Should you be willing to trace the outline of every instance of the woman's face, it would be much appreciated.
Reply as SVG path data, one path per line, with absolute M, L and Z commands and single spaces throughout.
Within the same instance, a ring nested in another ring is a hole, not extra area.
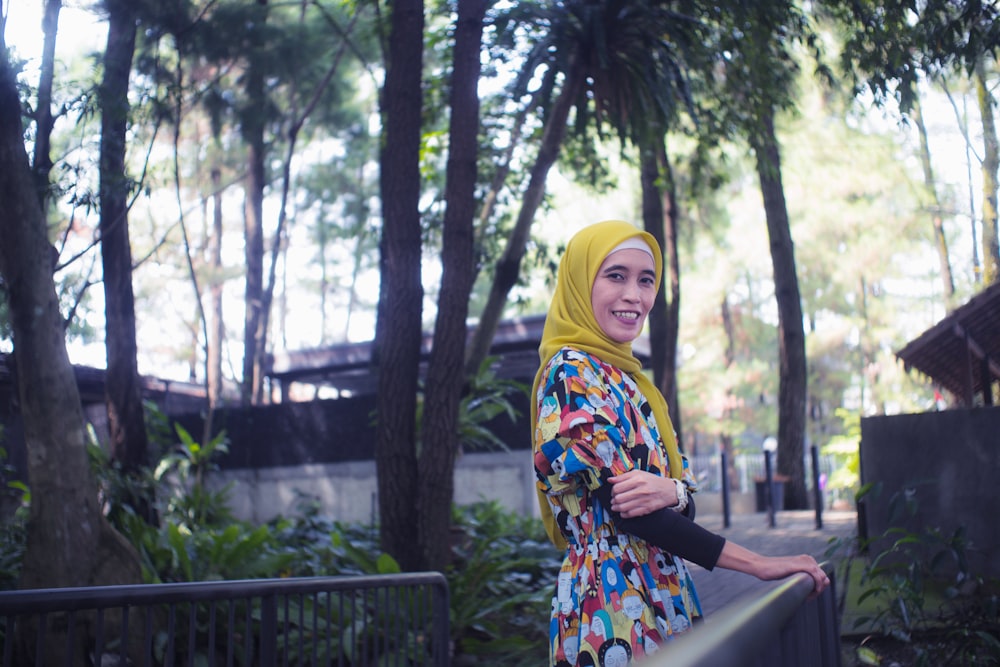
M 591 305 L 597 322 L 605 334 L 616 343 L 632 342 L 641 332 L 647 315 L 653 304 L 657 289 L 654 260 L 651 255 L 641 250 L 628 248 L 614 252 L 603 261 L 592 286 Z

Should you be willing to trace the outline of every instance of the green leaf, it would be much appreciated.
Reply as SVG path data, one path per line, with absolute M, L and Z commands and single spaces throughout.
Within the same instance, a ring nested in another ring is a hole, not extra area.
M 397 574 L 402 572 L 401 568 L 398 562 L 390 555 L 385 553 L 380 554 L 376 560 L 376 572 L 379 574 Z
M 881 660 L 877 653 L 870 648 L 861 646 L 857 650 L 857 655 L 861 664 L 877 666 L 881 664 Z

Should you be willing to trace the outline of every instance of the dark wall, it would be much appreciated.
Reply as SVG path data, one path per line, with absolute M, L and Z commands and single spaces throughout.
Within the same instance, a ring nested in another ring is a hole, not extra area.
M 970 542 L 969 560 L 972 573 L 1000 577 L 1000 413 L 1000 408 L 992 407 L 866 418 L 861 420 L 861 483 L 881 482 L 882 492 L 877 496 L 870 493 L 858 507 L 863 536 L 878 537 L 889 525 L 889 501 L 894 493 L 910 487 L 918 508 L 918 515 L 912 520 L 893 523 L 915 531 L 938 528 L 947 534 L 964 525 Z
M 305 402 L 294 402 L 245 408 L 227 408 L 217 411 L 213 417 L 213 433 L 225 430 L 229 447 L 228 454 L 215 460 L 222 469 L 277 467 L 313 463 L 327 463 L 371 459 L 374 455 L 374 427 L 372 422 L 375 405 L 374 396 Z M 201 438 L 203 419 L 198 415 L 187 415 L 175 418 L 197 441 Z
M 314 463 L 330 463 L 374 459 L 375 430 L 374 425 L 375 396 L 364 396 L 304 402 L 293 402 L 249 408 L 228 408 L 218 411 L 213 418 L 213 432 L 226 431 L 229 444 L 229 453 L 216 461 L 222 469 L 278 467 Z M 519 394 L 508 397 L 521 414 L 517 422 L 502 414 L 487 423 L 488 428 L 512 449 L 530 449 L 530 428 L 528 424 L 527 398 Z M 201 415 L 187 415 L 175 418 L 197 441 L 202 437 L 203 421 Z

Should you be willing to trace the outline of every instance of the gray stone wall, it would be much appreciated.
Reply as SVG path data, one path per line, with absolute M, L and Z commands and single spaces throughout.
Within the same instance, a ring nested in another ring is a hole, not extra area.
M 377 486 L 374 460 L 261 468 L 225 469 L 211 473 L 208 484 L 215 489 L 231 482 L 230 507 L 237 518 L 260 524 L 278 516 L 298 516 L 302 498 L 317 502 L 323 514 L 343 522 L 372 523 L 377 517 Z M 539 516 L 534 488 L 534 473 L 529 452 L 524 449 L 509 452 L 465 453 L 457 460 L 455 475 L 455 502 L 461 506 L 483 500 L 496 501 L 508 510 L 528 516 Z M 722 513 L 720 494 L 699 493 L 696 498 L 698 515 Z M 749 513 L 754 511 L 753 493 L 733 493 L 730 497 L 732 513 Z
M 980 408 L 866 418 L 861 421 L 861 480 L 863 484 L 878 483 L 882 487 L 880 495 L 870 494 L 858 505 L 862 536 L 873 538 L 880 537 L 890 525 L 890 502 L 895 493 L 908 493 L 917 508 L 917 516 L 891 521 L 896 525 L 915 531 L 926 531 L 935 527 L 948 534 L 963 526 L 970 542 L 969 563 L 973 573 L 996 577 L 1000 575 L 1000 407 Z

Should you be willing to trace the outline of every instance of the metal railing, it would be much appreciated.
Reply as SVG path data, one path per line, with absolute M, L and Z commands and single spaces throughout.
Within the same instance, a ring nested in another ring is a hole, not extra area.
M 832 565 L 824 564 L 832 583 L 819 597 L 808 599 L 813 587 L 813 581 L 808 575 L 800 573 L 771 585 L 764 593 L 750 594 L 726 606 L 665 647 L 660 655 L 654 655 L 643 665 L 649 667 L 841 667 L 839 622 Z
M 441 573 L 430 572 L 387 575 L 273 579 L 25 590 L 0 592 L 0 652 L 4 665 L 168 665 L 256 665 L 271 667 L 280 665 L 399 666 L 424 665 L 446 667 L 449 663 L 449 606 L 447 581 Z

